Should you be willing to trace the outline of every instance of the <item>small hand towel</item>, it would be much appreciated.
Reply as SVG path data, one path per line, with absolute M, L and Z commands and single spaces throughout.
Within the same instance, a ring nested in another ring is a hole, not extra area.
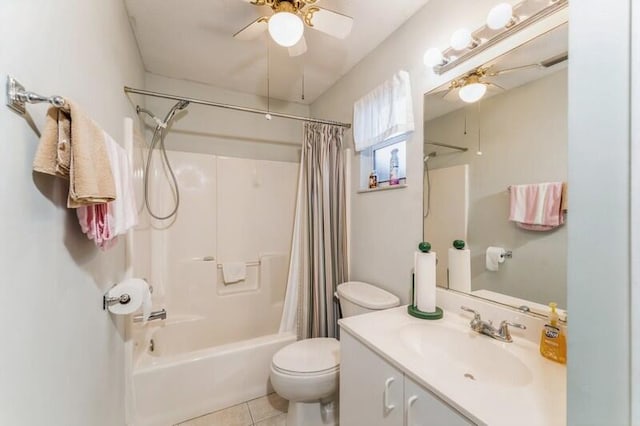
M 44 130 L 36 154 L 33 165 L 35 171 L 69 179 L 70 183 L 67 205 L 70 209 L 84 205 L 110 202 L 115 199 L 115 185 L 110 165 L 102 129 L 90 118 L 72 101 L 68 100 L 63 108 L 52 107 L 48 110 Z
M 84 233 L 102 249 L 107 249 L 115 245 L 117 236 L 123 235 L 138 224 L 138 217 L 133 186 L 133 178 L 126 151 L 104 131 L 104 137 L 110 164 L 115 180 L 116 199 L 112 202 L 86 206 L 81 206 L 76 209 L 79 221 Z
M 227 284 L 235 283 L 246 279 L 246 262 L 226 262 L 222 264 L 223 276 L 224 283 Z
M 520 228 L 537 231 L 547 231 L 558 227 L 564 223 L 564 213 L 562 209 L 563 204 L 562 200 L 564 183 L 560 182 L 545 183 L 526 185 L 512 185 L 510 188 L 510 213 L 509 220 L 515 222 Z
M 76 209 L 77 214 L 82 231 L 91 240 L 100 248 L 105 250 L 115 245 L 116 241 L 113 231 L 114 227 L 113 223 L 114 219 L 108 203 L 99 204 L 86 206 Z

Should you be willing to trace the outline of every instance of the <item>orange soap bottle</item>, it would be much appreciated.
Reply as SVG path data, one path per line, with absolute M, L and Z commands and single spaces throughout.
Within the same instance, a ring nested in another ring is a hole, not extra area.
M 540 353 L 545 357 L 554 361 L 564 364 L 566 363 L 566 337 L 562 331 L 558 324 L 559 318 L 557 311 L 556 312 L 557 304 L 551 302 L 548 306 L 552 309 L 549 315 L 549 323 L 545 325 L 541 333 L 540 346 Z

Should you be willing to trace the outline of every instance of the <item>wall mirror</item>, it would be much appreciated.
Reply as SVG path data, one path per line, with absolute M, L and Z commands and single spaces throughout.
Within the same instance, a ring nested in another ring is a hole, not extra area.
M 567 233 L 566 224 L 547 232 L 524 230 L 509 221 L 510 204 L 509 189 L 512 185 L 567 181 L 567 102 L 568 24 L 564 23 L 480 67 L 426 94 L 424 98 L 424 239 L 431 242 L 438 256 L 437 281 L 439 286 L 517 307 L 527 306 L 532 312 L 545 313 L 548 302 L 557 302 L 559 307 L 566 308 Z M 463 288 L 451 288 L 448 276 L 448 250 L 456 239 L 464 240 L 471 253 L 471 283 Z M 511 253 L 496 271 L 487 270 L 485 259 L 487 247 L 500 247 Z M 570 220 L 570 208 L 567 203 L 566 221 Z M 461 88 L 472 83 L 481 83 L 472 87 Z

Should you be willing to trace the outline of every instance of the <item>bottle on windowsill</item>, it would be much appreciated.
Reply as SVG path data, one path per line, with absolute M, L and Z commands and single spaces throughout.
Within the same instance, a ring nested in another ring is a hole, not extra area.
M 370 173 L 369 180 L 369 186 L 368 184 L 369 189 L 374 189 L 378 187 L 378 178 L 377 174 L 375 170 L 374 170 Z
M 390 174 L 389 185 L 397 185 L 400 183 L 399 172 L 399 164 L 398 149 L 394 149 L 391 151 L 390 168 Z

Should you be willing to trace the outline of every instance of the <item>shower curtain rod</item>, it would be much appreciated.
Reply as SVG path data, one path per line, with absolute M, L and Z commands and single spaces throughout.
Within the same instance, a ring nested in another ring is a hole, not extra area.
M 351 124 L 328 120 L 318 119 L 270 111 L 261 110 L 252 108 L 220 103 L 199 99 L 186 97 L 182 97 L 168 94 L 133 88 L 126 86 L 124 88 L 125 93 L 131 93 L 178 101 L 186 101 L 191 103 L 222 108 L 251 113 L 264 115 L 269 114 L 274 117 L 277 117 L 302 121 L 316 123 L 332 125 L 347 128 L 347 129 L 351 128 Z

